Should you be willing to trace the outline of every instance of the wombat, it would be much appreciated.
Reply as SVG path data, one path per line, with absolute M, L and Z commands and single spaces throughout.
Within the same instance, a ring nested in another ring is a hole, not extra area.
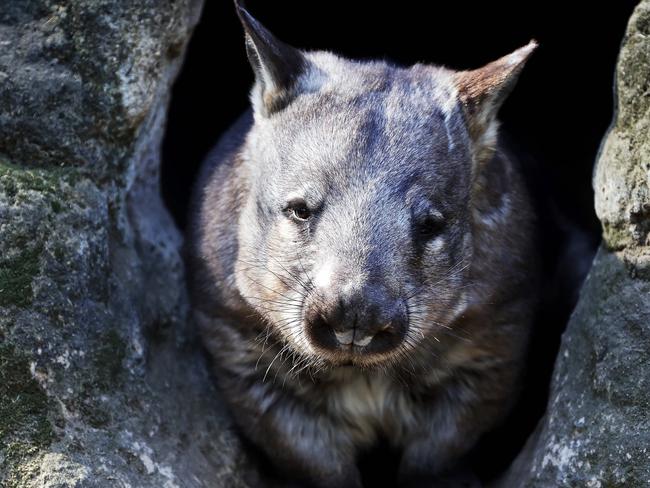
M 536 45 L 535 41 L 479 69 L 461 72 L 422 63 L 405 68 L 382 61 L 351 61 L 327 52 L 304 52 L 279 41 L 241 6 L 236 4 L 245 32 L 247 53 L 257 78 L 251 93 L 252 108 L 222 138 L 205 162 L 194 192 L 188 243 L 188 263 L 193 308 L 207 347 L 214 359 L 217 381 L 243 434 L 280 470 L 303 486 L 360 487 L 358 455 L 384 438 L 400 453 L 398 476 L 404 486 L 435 479 L 452 469 L 480 438 L 503 419 L 517 397 L 536 300 L 537 264 L 534 215 L 514 156 L 499 143 L 496 114 Z

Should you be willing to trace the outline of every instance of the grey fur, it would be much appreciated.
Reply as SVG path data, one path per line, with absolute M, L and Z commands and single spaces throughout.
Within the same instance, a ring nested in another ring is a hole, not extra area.
M 293 477 L 320 487 L 359 487 L 360 480 L 355 461 L 358 453 L 383 435 L 404 452 L 399 473 L 404 483 L 435 476 L 449 468 L 507 413 L 516 396 L 535 300 L 537 269 L 533 247 L 534 218 L 513 158 L 496 143 L 496 111 L 534 45 L 490 65 L 488 71 L 459 73 L 427 64 L 404 68 L 381 62 L 353 62 L 325 52 L 306 52 L 295 77 L 273 77 L 291 86 L 272 86 L 259 75 L 251 96 L 253 108 L 224 136 L 205 163 L 195 192 L 188 245 L 193 303 L 206 345 L 214 358 L 218 381 L 242 430 L 279 467 Z M 325 351 L 306 334 L 306 310 L 314 300 L 326 309 L 347 289 L 362 295 L 371 281 L 408 309 L 407 334 L 397 347 L 375 355 L 347 345 Z M 286 212 L 287 201 L 301 197 L 314 212 L 310 222 L 296 222 Z M 421 238 L 413 227 L 422 214 L 444 219 L 435 235 Z M 263 43 L 277 42 L 267 31 Z M 283 103 L 276 104 L 275 94 L 282 93 Z M 258 58 L 257 63 L 276 63 Z

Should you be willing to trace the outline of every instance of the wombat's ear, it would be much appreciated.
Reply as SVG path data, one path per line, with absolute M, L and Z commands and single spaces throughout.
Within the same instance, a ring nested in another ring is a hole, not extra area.
M 466 114 L 469 131 L 474 143 L 476 160 L 484 160 L 491 157 L 495 148 L 498 125 L 496 119 L 497 112 L 509 93 L 514 87 L 519 75 L 528 59 L 537 46 L 537 42 L 533 40 L 527 45 L 507 55 L 476 70 L 458 72 L 454 74 L 454 82 L 458 91 L 458 96 Z
M 247 54 L 256 76 L 256 84 L 252 96 L 253 105 L 255 110 L 265 116 L 272 114 L 288 105 L 297 92 L 299 77 L 306 71 L 308 63 L 303 54 L 298 50 L 282 42 L 276 38 L 243 7 L 241 0 L 235 0 L 235 6 L 245 31 Z

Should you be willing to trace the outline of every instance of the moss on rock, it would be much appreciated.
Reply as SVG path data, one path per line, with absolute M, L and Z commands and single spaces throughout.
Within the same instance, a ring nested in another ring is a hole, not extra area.
M 61 197 L 61 188 L 64 183 L 72 186 L 79 181 L 84 172 L 75 168 L 51 168 L 45 169 L 25 167 L 13 164 L 5 159 L 0 159 L 0 185 L 5 187 L 6 194 L 10 197 L 15 197 L 19 190 L 30 190 L 38 192 L 51 197 Z
M 40 258 L 42 251 L 42 244 L 32 245 L 20 251 L 16 256 L 4 259 L 0 258 L 0 306 L 8 306 L 13 305 L 21 307 L 25 307 L 31 304 L 33 296 L 32 289 L 32 280 L 37 274 L 40 267 Z
M 54 432 L 49 418 L 51 407 L 48 397 L 36 381 L 32 378 L 26 357 L 15 350 L 13 346 L 2 344 L 0 348 L 0 453 L 4 459 L 3 464 L 9 466 L 18 464 L 37 453 L 42 449 L 50 445 L 55 438 Z M 9 470 L 0 469 L 1 473 Z M 0 475 L 0 486 L 3 480 Z
M 123 365 L 126 355 L 126 345 L 124 341 L 116 330 L 112 329 L 100 335 L 99 343 L 95 352 L 93 364 L 95 369 L 94 376 L 96 379 L 94 385 L 100 390 L 108 390 L 119 385 L 122 377 L 123 369 Z

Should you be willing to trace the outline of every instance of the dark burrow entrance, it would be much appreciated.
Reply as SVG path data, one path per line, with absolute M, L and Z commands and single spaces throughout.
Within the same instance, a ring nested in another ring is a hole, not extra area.
M 359 1 L 302 2 L 295 0 L 268 2 L 250 0 L 247 7 L 280 38 L 296 46 L 311 49 L 325 49 L 353 58 L 382 58 L 405 64 L 429 62 L 456 68 L 477 67 L 535 39 L 541 44 L 523 73 L 517 87 L 501 111 L 501 121 L 510 138 L 529 156 L 525 171 L 540 214 L 545 274 L 544 294 L 529 357 L 527 378 L 521 402 L 504 426 L 483 440 L 470 460 L 474 468 L 486 480 L 498 475 L 513 459 L 545 410 L 551 373 L 560 338 L 599 240 L 600 228 L 594 212 L 591 173 L 600 143 L 612 118 L 612 88 L 616 58 L 627 20 L 637 1 L 589 3 L 561 2 L 483 2 L 469 5 L 464 2 L 436 2 L 434 12 L 426 12 L 421 2 L 409 1 L 386 7 L 369 0 Z M 167 131 L 163 146 L 162 191 L 166 203 L 181 230 L 185 228 L 187 207 L 191 187 L 203 157 L 222 133 L 248 105 L 248 93 L 253 77 L 246 59 L 241 28 L 231 2 L 208 1 L 189 47 L 186 60 L 173 92 Z M 391 465 L 371 456 L 367 461 L 367 486 L 380 486 L 379 480 L 386 479 L 377 467 Z

